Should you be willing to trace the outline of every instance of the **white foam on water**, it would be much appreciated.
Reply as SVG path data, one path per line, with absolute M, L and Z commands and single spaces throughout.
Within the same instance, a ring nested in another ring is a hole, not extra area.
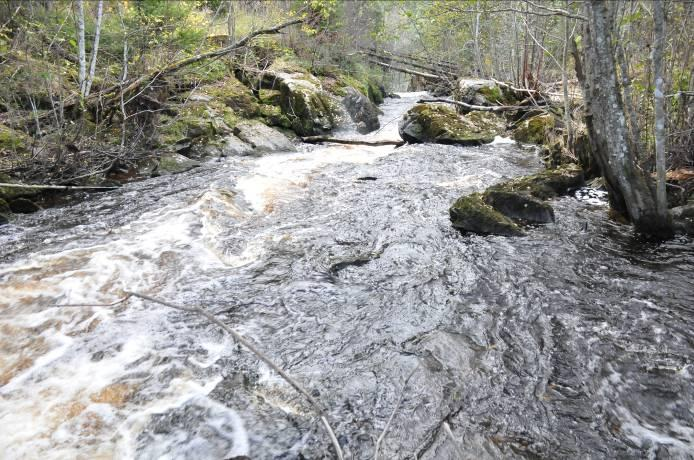
M 163 208 L 143 215 L 138 221 L 112 230 L 103 244 L 79 246 L 79 241 L 72 242 L 72 248 L 56 253 L 35 254 L 30 261 L 19 261 L 0 267 L 0 424 L 13 429 L 0 429 L 0 452 L 12 453 L 11 458 L 119 458 L 118 452 L 130 452 L 121 458 L 133 458 L 136 440 L 152 416 L 162 410 L 169 410 L 194 399 L 198 405 L 207 404 L 210 417 L 204 423 L 219 423 L 232 428 L 218 431 L 225 440 L 219 446 L 234 446 L 222 452 L 215 450 L 214 442 L 203 449 L 199 458 L 223 458 L 228 453 L 243 455 L 248 443 L 241 419 L 234 411 L 204 400 L 220 379 L 195 373 L 190 367 L 216 372 L 215 363 L 223 356 L 234 351 L 227 340 L 221 342 L 189 329 L 185 324 L 173 324 L 168 321 L 172 311 L 131 299 L 127 303 L 111 307 L 53 307 L 57 304 L 103 304 L 117 299 L 123 290 L 169 294 L 175 290 L 179 282 L 201 272 L 224 268 L 212 242 L 222 226 L 218 220 L 239 219 L 243 215 L 226 193 L 210 191 L 191 204 Z M 190 438 L 186 442 L 199 447 L 212 441 Z M 196 349 L 180 351 L 194 342 Z M 188 449 L 185 443 L 175 445 L 182 451 Z M 173 445 L 170 440 L 162 440 L 163 445 Z
M 250 174 L 238 180 L 237 188 L 243 195 L 255 213 L 271 213 L 274 207 L 293 200 L 303 192 L 307 186 L 313 173 L 328 165 L 340 163 L 369 164 L 382 157 L 393 153 L 393 146 L 365 147 L 325 146 L 308 151 L 264 156 L 258 160 L 254 169 Z
M 495 145 L 514 144 L 517 142 L 516 141 L 510 138 L 497 135 L 491 143 L 490 145 Z

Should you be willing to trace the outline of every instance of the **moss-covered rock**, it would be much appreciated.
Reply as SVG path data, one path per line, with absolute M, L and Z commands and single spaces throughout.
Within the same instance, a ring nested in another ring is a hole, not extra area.
M 6 154 L 12 152 L 25 152 L 29 150 L 31 140 L 29 136 L 21 132 L 0 124 L 0 155 Z
M 518 101 L 515 92 L 506 87 L 502 87 L 493 80 L 477 79 L 462 79 L 458 81 L 457 89 L 454 92 L 454 98 L 459 101 L 473 105 L 487 106 L 500 104 L 505 105 L 513 105 Z
M 318 88 L 310 78 L 298 78 L 302 75 L 284 75 L 280 85 L 280 106 L 284 115 L 290 120 L 293 129 L 299 136 L 309 136 L 328 132 L 336 126 L 341 114 L 339 106 L 328 93 Z
M 494 209 L 483 200 L 480 194 L 476 193 L 471 195 L 461 197 L 453 204 L 449 210 L 450 219 L 454 227 L 464 232 L 468 232 L 482 234 L 489 234 L 507 236 L 520 236 L 524 234 L 521 228 L 510 219 Z
M 407 142 L 431 142 L 447 144 L 476 145 L 492 142 L 495 136 L 501 133 L 506 126 L 494 114 L 478 112 L 472 116 L 461 117 L 452 109 L 446 106 L 435 104 L 419 104 L 408 111 L 404 116 L 399 125 L 400 136 Z
M 227 77 L 213 85 L 206 86 L 200 91 L 204 94 L 211 96 L 214 100 L 219 101 L 231 109 L 240 116 L 246 118 L 252 118 L 260 115 L 260 105 L 250 89 L 235 78 L 231 76 Z
M 238 123 L 234 130 L 234 135 L 243 142 L 250 145 L 253 149 L 252 153 L 259 154 L 283 151 L 295 151 L 296 147 L 284 134 L 261 123 L 256 121 L 244 121 Z
M 11 210 L 7 201 L 1 198 L 0 199 L 0 214 L 7 214 L 11 212 Z
M 374 104 L 378 105 L 382 104 L 386 95 L 386 91 L 382 84 L 378 83 L 373 79 L 369 79 L 367 89 L 367 96 Z
M 584 175 L 582 169 L 576 165 L 567 165 L 554 169 L 550 169 L 534 175 L 522 177 L 492 186 L 488 190 L 494 191 L 511 192 L 523 192 L 540 199 L 548 199 L 557 196 L 564 195 L 584 185 Z
M 547 114 L 537 115 L 521 122 L 515 129 L 513 133 L 513 139 L 520 142 L 539 144 L 548 144 L 550 135 L 555 126 L 556 120 L 554 115 L 549 113 Z
M 12 199 L 9 203 L 10 210 L 14 213 L 19 214 L 26 214 L 33 213 L 39 211 L 41 207 L 29 199 L 22 197 Z
M 554 212 L 552 207 L 548 204 L 526 193 L 518 192 L 512 192 L 492 189 L 486 191 L 483 195 L 483 200 L 496 210 L 515 222 L 523 224 L 542 224 L 554 222 Z

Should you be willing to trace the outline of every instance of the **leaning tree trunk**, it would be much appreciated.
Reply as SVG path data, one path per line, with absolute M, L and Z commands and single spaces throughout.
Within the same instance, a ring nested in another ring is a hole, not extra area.
M 652 181 L 636 164 L 637 153 L 629 141 L 623 103 L 617 80 L 616 63 L 613 54 L 612 30 L 613 24 L 609 9 L 611 4 L 603 0 L 592 0 L 585 3 L 587 20 L 585 26 L 583 55 L 584 59 L 581 75 L 585 94 L 589 133 L 594 154 L 600 166 L 608 186 L 611 204 L 618 212 L 624 212 L 634 225 L 637 232 L 654 237 L 667 237 L 673 233 L 667 210 L 658 207 Z
M 83 98 L 86 79 L 86 62 L 85 39 L 85 21 L 83 0 L 77 0 L 77 35 L 78 53 L 79 65 L 78 82 L 80 89 L 80 93 Z

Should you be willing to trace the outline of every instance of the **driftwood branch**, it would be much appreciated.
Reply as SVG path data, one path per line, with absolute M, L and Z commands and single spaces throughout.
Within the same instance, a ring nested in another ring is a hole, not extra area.
M 310 136 L 308 137 L 302 137 L 301 140 L 306 143 L 314 144 L 321 143 L 333 143 L 353 145 L 380 146 L 391 145 L 398 146 L 402 146 L 405 142 L 401 140 L 387 140 L 373 141 L 355 140 L 335 138 L 323 136 Z
M 449 99 L 421 99 L 416 102 L 421 103 L 446 103 L 455 105 L 471 110 L 479 111 L 498 112 L 520 110 L 528 110 L 534 108 L 533 106 L 522 105 L 506 106 L 481 106 L 469 104 L 462 102 Z
M 125 291 L 126 296 L 135 297 L 169 307 L 173 309 L 194 313 L 203 317 L 212 323 L 218 326 L 234 338 L 234 340 L 250 351 L 277 373 L 298 392 L 305 397 L 320 418 L 326 429 L 339 459 L 343 460 L 343 454 L 341 448 L 334 431 L 328 421 L 323 408 L 307 390 L 302 385 L 289 375 L 277 365 L 265 354 L 258 349 L 242 335 L 228 326 L 212 314 L 205 310 L 199 307 L 187 307 L 174 304 L 140 293 Z
M 378 460 L 379 458 L 380 445 L 385 437 L 390 426 L 401 404 L 403 399 L 404 393 L 411 378 L 420 366 L 416 366 L 411 372 L 406 379 L 400 392 L 395 405 L 391 414 L 383 430 L 376 443 L 374 456 L 374 460 Z
M 115 186 L 80 186 L 58 185 L 41 185 L 27 184 L 5 183 L 0 183 L 0 187 L 15 188 L 19 189 L 36 190 L 61 190 L 65 191 L 72 190 L 110 190 L 120 188 Z

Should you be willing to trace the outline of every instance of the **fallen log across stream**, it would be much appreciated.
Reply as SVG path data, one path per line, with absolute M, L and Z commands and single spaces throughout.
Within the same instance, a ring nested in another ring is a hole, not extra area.
M 7 188 L 12 188 L 32 190 L 38 191 L 43 190 L 60 190 L 64 191 L 75 190 L 112 190 L 120 187 L 114 186 L 81 186 L 59 185 L 24 184 L 10 183 L 0 183 L 0 187 Z
M 536 106 L 530 105 L 516 105 L 508 106 L 510 105 L 494 106 L 484 106 L 474 105 L 449 99 L 439 98 L 432 99 L 421 99 L 416 102 L 421 103 L 447 103 L 463 107 L 470 110 L 482 111 L 497 112 L 520 110 L 530 110 L 536 108 Z
M 405 141 L 401 140 L 398 141 L 394 140 L 367 141 L 335 138 L 324 136 L 310 136 L 308 137 L 302 137 L 301 140 L 306 143 L 314 144 L 323 143 L 333 143 L 353 145 L 380 146 L 390 145 L 401 146 L 405 144 Z

